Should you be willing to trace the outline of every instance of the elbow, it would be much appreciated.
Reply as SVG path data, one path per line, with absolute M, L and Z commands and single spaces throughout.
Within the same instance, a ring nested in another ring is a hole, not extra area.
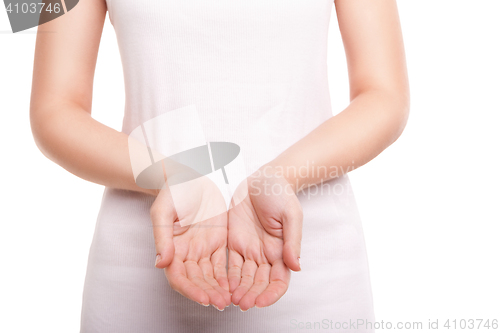
M 399 139 L 407 125 L 410 113 L 410 90 L 408 80 L 401 82 L 380 82 L 376 84 L 368 84 L 368 83 L 351 90 L 351 102 L 358 99 L 365 102 L 368 110 L 371 124 L 373 128 L 378 128 L 379 134 L 386 147 L 392 144 Z
M 382 110 L 381 108 L 380 117 L 381 123 L 386 139 L 385 139 L 387 147 L 397 141 L 404 131 L 408 122 L 410 111 L 410 98 L 408 90 L 403 90 L 400 89 L 396 90 L 378 90 L 379 101 L 381 102 Z
M 392 113 L 393 120 L 391 123 L 392 140 L 390 143 L 394 143 L 402 134 L 408 122 L 410 111 L 410 103 L 409 94 L 405 94 L 407 95 L 402 97 L 395 103 Z
M 33 138 L 35 143 L 37 147 L 43 155 L 49 159 L 54 161 L 53 150 L 54 152 L 54 146 L 57 142 L 57 130 L 55 127 L 57 120 L 58 119 L 54 119 L 54 115 L 47 112 L 43 112 L 43 110 L 39 108 L 30 107 L 30 125 Z
M 362 93 L 356 94 L 352 101 L 359 99 L 366 103 L 362 109 L 367 110 L 367 120 L 371 128 L 376 129 L 377 135 L 380 139 L 380 142 L 385 149 L 399 139 L 406 127 L 409 118 L 410 110 L 410 101 L 409 90 L 380 88 L 373 88 L 363 91 Z
M 74 149 L 78 148 L 78 144 L 82 142 L 80 138 L 82 134 L 79 130 L 81 127 L 85 126 L 87 121 L 92 118 L 88 112 L 77 104 L 70 102 L 56 102 L 52 103 L 42 103 L 30 106 L 30 125 L 33 137 L 36 145 L 43 155 L 52 161 L 62 166 L 66 163 L 67 159 L 72 157 Z
M 42 153 L 43 155 L 47 157 L 45 144 L 46 144 L 45 140 L 44 129 L 43 123 L 39 116 L 39 111 L 31 106 L 30 109 L 29 115 L 31 132 L 35 143 L 37 147 Z

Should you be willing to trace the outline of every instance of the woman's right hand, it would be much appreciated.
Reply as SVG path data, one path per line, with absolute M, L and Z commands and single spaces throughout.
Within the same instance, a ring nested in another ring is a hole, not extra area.
M 227 214 L 225 201 L 216 185 L 209 178 L 201 177 L 191 184 L 183 183 L 184 189 L 180 198 L 176 191 L 176 207 L 169 186 L 162 187 L 150 209 L 157 254 L 156 267 L 164 269 L 168 282 L 172 288 L 187 298 L 206 306 L 210 303 L 221 311 L 231 303 L 231 298 L 226 270 L 227 226 Z M 205 219 L 208 215 L 213 217 Z

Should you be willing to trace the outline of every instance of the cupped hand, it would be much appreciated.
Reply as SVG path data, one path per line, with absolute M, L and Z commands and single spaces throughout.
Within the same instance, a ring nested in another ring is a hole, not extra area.
M 173 198 L 172 191 L 168 186 L 163 186 L 150 209 L 154 232 L 155 243 L 157 254 L 156 267 L 163 268 L 170 286 L 185 297 L 204 305 L 212 304 L 221 311 L 231 303 L 231 298 L 226 270 L 227 230 L 227 212 L 226 205 L 222 196 L 216 185 L 207 178 L 202 177 L 189 184 L 182 184 L 184 190 L 176 192 L 177 197 Z
M 290 270 L 299 271 L 301 266 L 299 261 L 303 214 L 299 200 L 286 179 L 272 169 L 260 169 L 239 186 L 235 195 L 243 197 L 242 193 L 248 189 L 248 195 L 228 212 L 228 239 L 229 259 L 228 276 L 232 302 L 244 312 L 253 306 L 262 307 L 270 306 L 279 300 L 287 291 L 291 274 Z

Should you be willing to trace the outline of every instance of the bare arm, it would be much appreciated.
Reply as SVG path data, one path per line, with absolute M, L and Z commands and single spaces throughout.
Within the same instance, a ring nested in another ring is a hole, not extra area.
M 177 212 L 167 187 L 156 190 L 147 190 L 136 186 L 129 156 L 128 135 L 114 130 L 98 122 L 91 117 L 92 87 L 99 44 L 106 12 L 105 0 L 85 0 L 68 13 L 39 27 L 40 30 L 55 31 L 55 33 L 37 35 L 30 116 L 33 134 L 36 142 L 43 154 L 72 173 L 89 181 L 112 187 L 137 191 L 157 196 L 150 211 L 157 254 L 156 267 L 163 268 L 172 288 L 188 298 L 205 305 L 212 304 L 221 310 L 230 303 L 229 287 L 225 269 L 226 257 L 227 215 L 222 214 L 204 222 L 211 228 L 194 228 L 178 233 L 176 219 L 190 221 L 191 214 L 196 214 L 204 202 L 187 201 L 192 211 Z M 172 161 L 164 160 L 167 167 L 166 175 L 179 169 L 186 169 Z M 188 251 L 196 247 L 188 244 L 203 244 L 203 251 Z M 212 273 L 204 275 L 196 262 L 204 262 L 203 271 Z M 211 192 L 210 205 L 218 197 Z M 209 186 L 198 191 L 208 193 Z M 191 196 L 185 200 L 198 198 L 201 196 Z M 194 262 L 186 259 L 198 256 Z
M 409 113 L 410 97 L 403 40 L 399 19 L 396 0 L 336 0 L 336 10 L 347 59 L 350 87 L 350 105 L 337 115 L 329 119 L 284 152 L 269 164 L 282 170 L 302 170 L 314 160 L 315 173 L 309 172 L 307 177 L 301 177 L 293 172 L 285 172 L 285 177 L 296 191 L 304 187 L 334 178 L 363 165 L 378 155 L 398 138 L 405 127 Z
M 70 172 L 86 180 L 107 186 L 137 191 L 150 194 L 156 194 L 157 190 L 148 190 L 140 188 L 135 183 L 128 152 L 128 136 L 92 119 L 91 113 L 93 80 L 99 45 L 107 8 L 104 0 L 87 0 L 79 3 L 73 10 L 62 16 L 38 27 L 39 31 L 56 31 L 52 33 L 37 33 L 30 112 L 30 120 L 35 142 L 44 155 Z

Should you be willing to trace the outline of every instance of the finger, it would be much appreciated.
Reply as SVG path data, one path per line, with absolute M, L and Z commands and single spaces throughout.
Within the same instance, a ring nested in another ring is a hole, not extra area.
M 173 224 L 176 218 L 176 213 L 168 187 L 164 187 L 158 195 L 150 209 L 150 216 L 152 221 L 156 252 L 157 254 L 155 264 L 156 268 L 166 268 L 172 262 L 175 251 L 173 239 Z
M 292 271 L 300 271 L 300 257 L 302 234 L 302 230 L 303 214 L 300 206 L 300 202 L 297 201 L 292 203 L 284 212 L 282 222 L 283 220 L 283 261 Z
M 255 275 L 254 282 L 252 286 L 248 291 L 241 299 L 239 303 L 239 306 L 241 310 L 245 311 L 255 306 L 255 301 L 258 296 L 267 288 L 270 283 L 270 278 L 271 264 L 261 264 L 258 268 Z
M 289 268 L 284 264 L 282 260 L 278 260 L 272 264 L 270 275 L 270 282 L 266 289 L 256 298 L 255 303 L 256 307 L 260 307 L 259 308 L 272 305 L 280 299 L 284 295 L 288 288 L 291 273 Z
M 204 291 L 208 295 L 210 300 L 210 304 L 215 305 L 219 310 L 223 310 L 226 306 L 226 302 L 223 296 L 212 287 L 205 279 L 202 271 L 198 263 L 194 261 L 185 261 L 184 264 L 187 274 L 187 278 Z
M 194 284 L 194 283 L 187 278 L 184 264 L 180 258 L 174 258 L 171 264 L 164 270 L 167 279 L 171 288 L 178 292 L 185 297 L 208 307 L 210 300 L 209 295 L 202 289 Z
M 228 306 L 230 303 L 230 295 L 228 291 L 221 287 L 217 281 L 214 276 L 214 266 L 209 258 L 203 258 L 199 260 L 198 264 L 202 272 L 204 280 L 223 297 L 225 302 L 225 306 Z
M 243 264 L 243 257 L 237 252 L 233 250 L 229 250 L 228 266 L 228 272 L 229 290 L 232 294 L 236 288 L 240 285 L 241 277 L 241 272 Z
M 232 300 L 233 304 L 238 305 L 241 299 L 248 291 L 252 286 L 254 282 L 254 278 L 258 267 L 254 260 L 245 260 L 242 267 L 240 284 L 235 290 L 232 295 Z
M 227 301 L 228 306 L 231 302 L 231 295 L 229 291 L 229 285 L 226 267 L 227 255 L 227 248 L 224 246 L 213 253 L 211 257 L 211 262 L 213 266 L 213 271 L 214 277 L 218 284 L 224 291 L 224 296 Z

